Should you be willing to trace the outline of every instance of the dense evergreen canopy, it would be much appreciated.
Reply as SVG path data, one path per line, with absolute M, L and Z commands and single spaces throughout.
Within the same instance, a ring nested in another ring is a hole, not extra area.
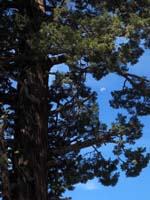
M 129 177 L 133 177 L 139 175 L 142 169 L 147 166 L 149 155 L 144 147 L 134 148 L 135 141 L 142 137 L 142 125 L 137 117 L 150 114 L 150 81 L 145 77 L 136 75 L 128 72 L 128 67 L 137 63 L 139 58 L 143 53 L 145 49 L 150 47 L 150 0 L 121 0 L 55 0 L 0 0 L 0 128 L 0 194 L 4 200 L 58 200 L 66 189 L 73 190 L 75 184 L 80 182 L 84 183 L 88 180 L 97 177 L 102 184 L 107 186 L 116 184 L 121 170 Z M 110 105 L 114 108 L 125 108 L 129 113 L 128 117 L 119 114 L 110 127 L 103 123 L 103 119 L 99 119 L 99 106 L 97 100 L 97 94 L 86 85 L 88 74 L 91 74 L 96 80 L 100 80 L 109 73 L 113 73 L 124 78 L 124 83 L 121 91 L 113 91 Z M 104 157 L 101 147 L 109 144 L 113 145 L 114 149 L 109 159 Z M 66 66 L 68 70 L 55 72 L 51 69 L 58 64 L 58 69 Z M 53 82 L 49 85 L 49 76 L 54 78 Z

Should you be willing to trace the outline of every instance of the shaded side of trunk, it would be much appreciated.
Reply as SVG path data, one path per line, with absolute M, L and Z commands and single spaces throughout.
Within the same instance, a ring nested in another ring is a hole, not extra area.
M 16 179 L 16 186 L 13 192 L 14 200 L 47 200 L 47 155 L 48 141 L 47 137 L 48 117 L 48 77 L 41 65 L 41 63 L 35 63 L 30 65 L 30 60 L 32 64 L 32 51 L 30 48 L 31 52 L 29 64 L 26 64 L 23 70 L 21 70 L 20 77 L 18 84 L 18 96 L 16 110 L 16 126 L 15 135 L 14 168 L 14 176 Z M 42 15 L 45 11 L 45 0 L 31 0 L 25 3 L 26 13 L 30 19 L 31 17 L 31 22 L 34 21 L 34 25 L 26 37 L 28 38 L 30 34 L 36 34 L 40 26 L 41 21 L 39 20 Z M 28 48 L 27 41 L 22 40 L 24 46 L 21 46 L 22 53 L 25 53 Z
M 20 80 L 18 84 L 18 96 L 16 114 L 16 126 L 15 135 L 14 168 L 14 174 L 16 186 L 13 192 L 13 197 L 16 200 L 47 200 L 47 144 L 48 142 L 47 137 L 48 115 L 48 104 L 47 100 L 48 90 L 48 78 L 45 74 L 43 68 L 39 67 L 25 68 L 20 75 Z

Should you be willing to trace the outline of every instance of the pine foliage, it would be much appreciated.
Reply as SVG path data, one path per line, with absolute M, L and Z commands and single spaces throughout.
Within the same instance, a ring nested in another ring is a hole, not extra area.
M 50 199 L 60 199 L 62 195 L 67 189 L 73 190 L 76 183 L 85 183 L 96 176 L 101 184 L 113 186 L 117 183 L 120 171 L 124 171 L 127 177 L 138 176 L 143 168 L 147 166 L 150 157 L 144 147 L 135 147 L 136 140 L 141 139 L 143 126 L 137 118 L 150 114 L 150 83 L 148 78 L 129 73 L 128 67 L 136 64 L 139 58 L 150 45 L 150 0 L 144 0 L 121 0 L 106 0 L 102 1 L 90 0 L 46 0 L 15 0 L 0 0 L 0 125 L 0 194 L 4 200 L 12 200 L 19 197 L 15 196 L 18 186 L 23 185 L 22 190 L 26 189 L 25 185 L 34 185 L 35 178 L 32 158 L 35 148 L 43 148 L 37 146 L 36 136 L 33 132 L 43 127 L 40 123 L 48 125 L 43 131 L 47 130 L 47 141 L 43 139 L 48 146 L 46 154 L 47 178 L 48 195 Z M 121 114 L 112 123 L 110 128 L 99 119 L 99 106 L 97 100 L 97 94 L 87 87 L 87 78 L 90 73 L 96 80 L 100 80 L 111 72 L 125 79 L 121 91 L 113 91 L 110 104 L 114 109 L 125 108 L 129 113 L 128 117 Z M 105 158 L 101 149 L 105 145 L 112 145 L 113 151 L 109 158 Z M 43 102 L 47 102 L 48 112 L 44 111 L 44 105 L 42 117 L 38 115 L 41 111 Z M 54 78 L 51 84 L 47 82 L 47 77 Z M 58 68 L 58 72 L 53 72 L 54 65 Z M 22 127 L 21 131 L 18 136 L 18 126 Z M 68 69 L 60 72 L 64 66 Z

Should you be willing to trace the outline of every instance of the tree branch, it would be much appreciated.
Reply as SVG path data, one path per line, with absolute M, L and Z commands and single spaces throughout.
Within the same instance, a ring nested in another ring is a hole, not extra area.
M 17 81 L 17 79 L 14 74 L 13 76 L 13 73 L 7 72 L 1 65 L 0 68 L 0 74 L 2 70 L 3 75 L 7 77 L 13 79 L 11 80 Z M 11 67 L 12 67 L 12 66 L 11 65 Z
M 50 55 L 47 59 L 47 64 L 51 66 L 64 63 L 66 62 L 67 58 L 65 54 L 61 54 L 56 56 L 51 56 L 50 58 Z
M 51 152 L 52 153 L 56 155 L 62 155 L 72 151 L 79 151 L 84 148 L 91 147 L 89 146 L 96 145 L 101 146 L 102 144 L 109 143 L 115 143 L 115 142 L 112 137 L 113 135 L 109 133 L 104 133 L 102 134 L 101 134 L 98 136 L 92 139 L 87 140 L 82 142 L 78 142 L 75 144 L 71 144 L 73 145 L 63 147 L 59 149 L 58 148 L 56 149 L 52 149 Z
M 0 92 L 0 102 L 2 102 L 9 105 L 13 105 L 14 104 L 16 99 L 15 94 L 13 94 L 5 93 L 7 94 Z
M 35 4 L 36 3 L 39 10 L 41 10 L 42 13 L 45 13 L 45 8 L 46 4 L 45 0 L 35 0 Z
M 125 71 L 121 70 L 117 70 L 117 73 L 121 76 L 125 78 L 132 86 L 139 89 L 139 84 L 135 83 L 133 79 L 134 78 L 138 79 L 142 81 L 143 81 L 143 77 L 138 76 L 134 74 L 126 73 Z M 146 80 L 144 81 L 148 82 L 150 81 Z

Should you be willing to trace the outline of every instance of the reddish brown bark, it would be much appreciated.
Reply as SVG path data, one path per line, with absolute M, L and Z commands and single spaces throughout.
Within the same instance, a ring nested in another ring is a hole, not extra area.
M 48 82 L 48 78 L 46 74 L 46 77 L 44 71 L 42 67 L 32 68 L 27 68 L 22 72 L 18 86 L 18 95 L 16 115 L 17 116 L 16 120 L 15 143 L 15 149 L 14 156 L 15 154 L 14 167 L 14 171 L 16 186 L 13 192 L 13 197 L 16 200 L 47 200 L 47 142 L 48 110 L 48 105 L 47 98 L 48 88 L 47 90 Z
M 39 9 L 44 13 L 45 11 L 45 0 L 35 0 L 35 1 L 37 4 Z

